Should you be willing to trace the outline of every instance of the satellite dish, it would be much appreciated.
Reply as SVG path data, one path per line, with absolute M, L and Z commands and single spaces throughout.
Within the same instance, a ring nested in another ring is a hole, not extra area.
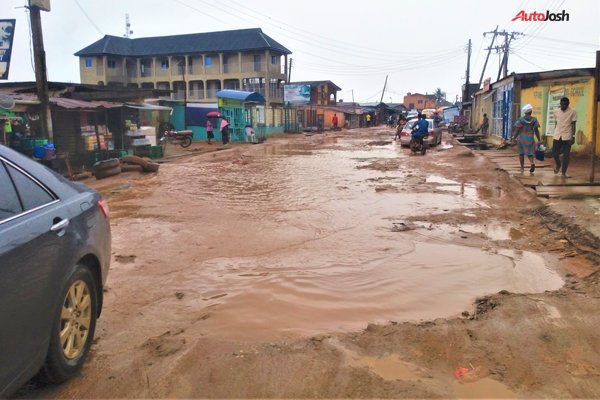
M 14 108 L 15 104 L 15 100 L 11 97 L 7 95 L 0 95 L 0 108 L 9 109 L 10 109 Z

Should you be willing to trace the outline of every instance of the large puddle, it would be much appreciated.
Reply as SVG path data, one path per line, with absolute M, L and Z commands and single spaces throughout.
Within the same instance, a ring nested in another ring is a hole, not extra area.
M 417 210 L 424 215 L 486 207 L 486 199 L 502 196 L 500 191 L 486 191 L 471 185 L 431 175 L 424 182 L 439 188 L 432 193 L 413 193 L 403 190 L 403 179 L 411 172 L 403 166 L 384 172 L 362 167 L 372 162 L 408 156 L 393 144 L 368 147 L 358 140 L 340 139 L 319 150 L 312 146 L 266 146 L 264 153 L 241 161 L 204 162 L 194 159 L 182 164 L 161 166 L 160 192 L 176 194 L 178 203 L 201 214 L 205 205 L 220 209 L 228 220 L 238 221 L 237 229 L 242 233 L 230 245 L 233 250 L 229 256 L 206 258 L 204 249 L 191 246 L 170 261 L 183 264 L 178 272 L 165 276 L 160 285 L 189 293 L 182 300 L 172 300 L 185 309 L 211 308 L 210 332 L 215 335 L 248 337 L 284 333 L 314 334 L 329 331 L 362 329 L 369 323 L 385 323 L 389 321 L 413 321 L 453 316 L 470 309 L 475 297 L 504 290 L 512 292 L 540 292 L 562 287 L 562 279 L 548 268 L 539 254 L 506 250 L 496 251 L 460 245 L 446 238 L 448 227 L 439 226 L 424 230 L 393 232 L 391 222 L 411 215 Z M 154 196 L 151 216 L 127 222 L 132 225 L 147 226 L 149 217 L 161 219 L 161 233 L 170 243 L 194 235 L 192 227 L 181 229 L 183 222 L 173 223 L 159 214 L 162 206 L 174 200 L 168 196 Z M 516 234 L 510 226 L 497 222 L 482 226 L 464 226 L 465 232 L 487 235 L 490 240 L 508 240 Z M 213 226 L 197 226 L 198 232 L 218 232 L 218 223 Z M 394 190 L 376 191 L 382 179 Z

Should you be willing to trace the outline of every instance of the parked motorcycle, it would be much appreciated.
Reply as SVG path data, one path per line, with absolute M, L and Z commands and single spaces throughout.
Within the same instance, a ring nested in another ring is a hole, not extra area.
M 192 143 L 192 139 L 193 133 L 191 130 L 184 130 L 180 131 L 172 130 L 165 130 L 160 140 L 161 144 L 165 147 L 167 143 L 174 144 L 178 144 L 182 147 L 185 148 L 189 147 Z

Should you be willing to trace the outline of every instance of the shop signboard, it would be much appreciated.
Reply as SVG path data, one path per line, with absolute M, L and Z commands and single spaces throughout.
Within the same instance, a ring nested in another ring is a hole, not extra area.
M 8 79 L 10 63 L 11 54 L 15 29 L 16 19 L 1 19 L 0 22 L 0 79 L 4 80 Z
M 311 85 L 284 85 L 284 101 L 286 105 L 303 105 L 311 103 L 310 102 Z

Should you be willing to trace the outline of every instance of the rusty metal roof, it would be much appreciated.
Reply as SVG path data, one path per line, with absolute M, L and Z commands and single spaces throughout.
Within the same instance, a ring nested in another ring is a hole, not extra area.
M 50 97 L 50 102 L 62 108 L 69 109 L 81 109 L 114 108 L 123 106 L 123 103 L 110 102 L 106 101 L 88 101 L 59 97 Z

